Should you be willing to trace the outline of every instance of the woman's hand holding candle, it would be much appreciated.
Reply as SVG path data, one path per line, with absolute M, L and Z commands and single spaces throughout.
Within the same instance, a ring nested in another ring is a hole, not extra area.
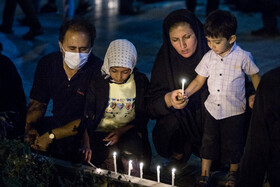
M 173 106 L 176 109 L 182 109 L 187 105 L 188 99 L 184 94 L 182 97 L 182 93 L 181 89 L 177 89 L 179 90 L 175 90 L 166 94 L 165 96 L 165 100 L 167 107 L 171 108 L 169 107 Z

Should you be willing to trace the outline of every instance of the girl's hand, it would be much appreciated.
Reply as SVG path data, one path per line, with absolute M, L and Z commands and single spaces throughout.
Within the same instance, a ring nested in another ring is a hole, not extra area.
M 85 146 L 84 146 L 79 150 L 82 152 L 84 160 L 87 162 L 90 162 L 91 160 L 92 155 L 92 151 L 89 147 Z
M 108 135 L 108 136 L 103 139 L 103 141 L 110 142 L 110 141 L 112 142 L 108 145 L 112 145 L 111 146 L 117 143 L 122 134 L 120 131 L 120 129 L 117 129 L 115 130 Z

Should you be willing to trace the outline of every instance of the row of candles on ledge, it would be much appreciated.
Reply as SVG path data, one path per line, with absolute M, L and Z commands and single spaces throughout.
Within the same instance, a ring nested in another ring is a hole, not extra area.
M 114 171 L 116 175 L 117 173 L 117 153 L 115 152 L 113 152 L 114 167 Z M 129 160 L 128 171 L 128 175 L 130 178 L 131 174 L 131 170 L 133 169 L 132 160 Z M 139 163 L 140 169 L 140 179 L 143 179 L 143 166 L 144 166 L 143 162 L 141 162 Z M 172 181 L 171 183 L 173 187 L 174 185 L 175 177 L 175 173 L 176 169 L 174 167 L 171 172 L 172 177 Z M 157 182 L 160 183 L 160 167 L 158 164 L 157 169 Z M 97 173 L 101 174 L 101 169 L 99 168 L 97 168 Z M 96 168 L 90 161 L 89 163 L 92 167 Z
M 113 152 L 114 167 L 114 171 L 116 175 L 117 173 L 117 161 L 116 157 L 117 153 L 115 152 Z M 143 166 L 144 166 L 143 162 L 141 162 L 139 163 L 140 169 L 140 179 L 143 179 Z M 128 172 L 128 176 L 132 175 L 131 174 L 131 170 L 133 169 L 132 163 L 132 160 L 129 160 Z M 176 169 L 174 167 L 172 170 L 172 186 L 174 186 L 175 174 Z M 160 166 L 157 166 L 157 182 L 160 183 Z

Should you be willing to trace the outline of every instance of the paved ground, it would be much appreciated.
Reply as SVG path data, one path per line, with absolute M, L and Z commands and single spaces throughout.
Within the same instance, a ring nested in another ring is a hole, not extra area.
M 134 43 L 138 52 L 138 62 L 137 67 L 149 77 L 156 54 L 160 47 L 162 40 L 162 22 L 165 16 L 173 10 L 186 7 L 184 0 L 171 0 L 158 3 L 148 4 L 139 3 L 140 14 L 134 15 L 118 15 L 118 0 L 91 0 L 94 7 L 93 11 L 85 15 L 95 23 L 97 30 L 97 38 L 93 50 L 97 56 L 103 58 L 110 41 L 120 38 L 126 38 Z M 5 35 L 0 32 L 0 40 L 4 47 L 3 53 L 12 59 L 16 65 L 22 78 L 27 100 L 32 85 L 35 68 L 38 61 L 41 57 L 55 50 L 58 50 L 58 29 L 63 19 L 61 14 L 59 13 L 39 14 L 39 18 L 44 28 L 44 34 L 38 37 L 33 41 L 25 41 L 21 39 L 21 35 L 27 32 L 29 28 L 21 26 L 16 20 L 14 23 L 14 34 Z M 260 28 L 262 24 L 260 13 L 245 13 L 233 11 L 238 20 L 238 24 L 237 43 L 244 49 L 251 52 L 257 65 L 260 69 L 261 75 L 271 69 L 280 66 L 280 37 L 272 38 L 255 37 L 250 35 L 250 31 Z M 188 164 L 185 165 L 182 177 L 176 176 L 176 184 L 180 186 L 191 186 L 194 179 L 192 176 L 199 173 L 200 159 L 193 156 Z M 203 23 L 205 16 L 205 1 L 199 0 L 196 14 Z M 154 150 L 153 155 L 153 160 L 151 169 L 155 171 L 156 165 L 161 164 L 164 160 Z M 0 0 L 0 18 L 2 21 L 2 16 L 4 0 Z M 229 10 L 229 6 L 222 2 L 219 7 L 222 9 Z M 151 133 L 155 122 L 151 120 L 149 124 L 149 132 Z M 16 14 L 16 19 L 24 15 L 19 8 Z M 162 179 L 166 182 L 170 182 L 169 175 Z M 58 0 L 59 9 L 61 10 L 61 5 Z M 220 172 L 216 175 L 223 177 Z M 47 0 L 42 0 L 42 4 Z

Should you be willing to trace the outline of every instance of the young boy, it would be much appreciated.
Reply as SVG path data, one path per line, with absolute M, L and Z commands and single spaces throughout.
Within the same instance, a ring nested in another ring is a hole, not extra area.
M 246 107 L 245 88 L 245 74 L 248 74 L 251 78 L 254 87 L 256 90 L 260 80 L 258 67 L 254 63 L 251 54 L 243 50 L 235 43 L 236 37 L 237 22 L 235 17 L 227 11 L 217 10 L 210 14 L 206 19 L 204 26 L 204 32 L 211 50 L 205 54 L 201 61 L 195 69 L 198 75 L 190 84 L 184 92 L 189 97 L 201 88 L 208 78 L 208 87 L 210 94 L 205 102 L 206 112 L 205 124 L 201 150 L 202 164 L 202 172 L 199 181 L 199 186 L 207 186 L 208 179 L 211 165 L 213 160 L 221 159 L 223 161 L 230 163 L 230 170 L 226 184 L 226 186 L 235 186 L 235 176 L 243 151 L 244 140 L 243 133 L 245 118 L 244 112 Z

